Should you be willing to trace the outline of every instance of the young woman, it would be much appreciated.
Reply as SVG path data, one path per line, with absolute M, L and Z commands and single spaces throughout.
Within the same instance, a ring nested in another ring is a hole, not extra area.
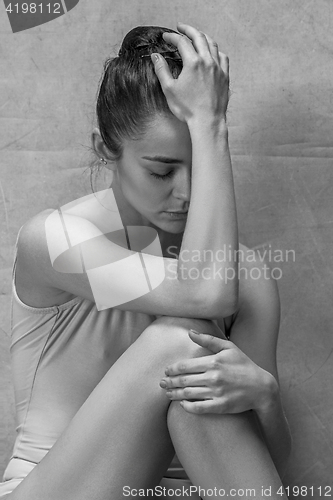
M 192 482 L 191 498 L 220 498 L 224 496 L 265 498 L 269 487 L 273 499 L 286 498 L 281 482 L 290 450 L 290 435 L 280 400 L 276 362 L 276 347 L 279 318 L 279 301 L 275 281 L 265 275 L 259 279 L 241 275 L 238 284 L 237 222 L 226 118 L 228 98 L 228 58 L 219 51 L 215 41 L 188 25 L 178 24 L 178 32 L 158 27 L 137 27 L 126 35 L 118 56 L 106 62 L 97 102 L 98 127 L 92 134 L 92 144 L 102 164 L 113 172 L 112 186 L 95 196 L 82 198 L 56 211 L 47 210 L 28 221 L 19 232 L 13 274 L 12 333 L 11 349 L 18 424 L 16 442 L 0 488 L 0 494 L 12 500 L 107 499 L 141 496 L 153 498 L 172 496 L 188 498 Z M 241 266 L 248 272 L 258 264 L 244 261 Z M 221 258 L 223 251 L 232 258 Z

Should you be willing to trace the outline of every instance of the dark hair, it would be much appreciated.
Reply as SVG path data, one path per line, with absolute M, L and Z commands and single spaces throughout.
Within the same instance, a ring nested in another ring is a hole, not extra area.
M 181 58 L 175 46 L 167 43 L 161 35 L 165 32 L 176 32 L 170 29 L 154 26 L 138 26 L 127 33 L 122 43 L 118 56 L 106 60 L 98 93 L 96 109 L 98 123 L 102 139 L 110 152 L 114 160 L 120 159 L 122 152 L 122 138 L 135 139 L 145 132 L 147 126 L 151 121 L 156 113 L 171 113 L 153 66 L 150 55 L 155 52 L 164 53 L 167 62 L 174 78 L 178 77 L 182 68 Z

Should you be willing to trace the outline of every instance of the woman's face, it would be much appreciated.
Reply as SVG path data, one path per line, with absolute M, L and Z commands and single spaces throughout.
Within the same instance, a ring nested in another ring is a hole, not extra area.
M 171 115 L 157 115 L 144 135 L 135 140 L 124 140 L 122 157 L 118 162 L 112 186 L 124 225 L 153 225 L 169 233 L 179 233 L 184 231 L 185 227 L 190 198 L 192 149 L 190 135 L 187 125 Z

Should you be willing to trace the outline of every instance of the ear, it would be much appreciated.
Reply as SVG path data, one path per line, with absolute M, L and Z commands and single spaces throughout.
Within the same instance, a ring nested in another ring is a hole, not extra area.
M 92 142 L 92 146 L 94 150 L 98 157 L 99 158 L 104 158 L 107 162 L 107 164 L 103 166 L 109 169 L 115 171 L 116 169 L 116 165 L 114 161 L 112 159 L 110 153 L 103 140 L 101 136 L 99 128 L 95 127 L 92 132 L 91 138 Z

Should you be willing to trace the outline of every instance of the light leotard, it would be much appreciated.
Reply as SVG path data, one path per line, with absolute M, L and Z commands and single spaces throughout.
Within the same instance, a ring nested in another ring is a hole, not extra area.
M 63 304 L 51 307 L 37 308 L 24 304 L 17 295 L 15 284 L 15 274 L 18 236 L 15 248 L 12 276 L 11 327 L 11 343 L 10 347 L 16 409 L 17 435 L 10 460 L 3 475 L 3 481 L 0 485 L 0 498 L 12 492 L 15 488 L 42 459 L 50 449 L 95 387 L 122 353 L 135 341 L 145 328 L 155 320 L 156 316 L 111 308 L 98 311 L 94 302 L 78 297 Z M 169 478 L 184 472 L 176 456 L 161 484 L 169 488 L 188 487 L 191 483 L 187 480 Z M 200 499 L 193 495 L 191 499 Z

